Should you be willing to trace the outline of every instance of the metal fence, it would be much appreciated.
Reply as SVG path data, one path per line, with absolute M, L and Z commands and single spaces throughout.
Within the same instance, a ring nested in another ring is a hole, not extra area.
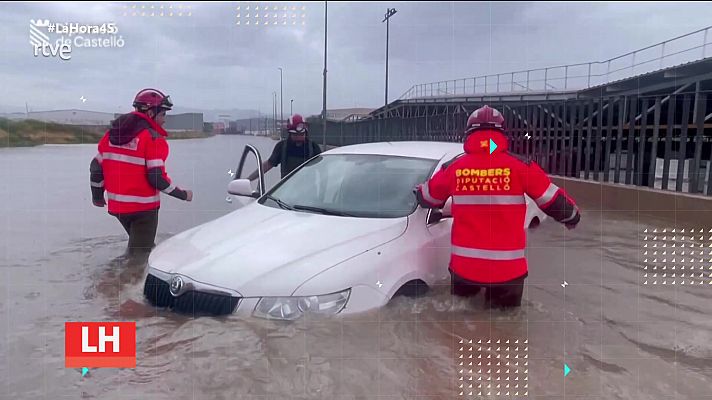
M 420 84 L 414 85 L 400 97 L 401 100 L 415 98 L 456 95 L 475 95 L 491 93 L 582 90 L 633 76 L 642 74 L 705 58 L 711 54 L 710 49 L 712 43 L 708 42 L 708 32 L 712 26 L 708 27 L 606 60 L 518 71 Z
M 489 104 L 502 111 L 506 118 L 511 152 L 534 158 L 548 173 L 594 181 L 617 183 L 684 192 L 712 195 L 712 124 L 707 123 L 712 116 L 712 102 L 708 101 L 711 92 L 702 91 L 699 84 L 694 92 L 652 96 L 621 96 L 617 97 L 513 104 Z M 461 141 L 465 122 L 469 113 L 481 105 L 470 105 L 427 110 L 426 114 L 351 122 L 327 122 L 326 144 L 336 146 L 381 141 Z M 321 122 L 314 121 L 311 125 L 310 137 L 320 143 L 324 140 Z

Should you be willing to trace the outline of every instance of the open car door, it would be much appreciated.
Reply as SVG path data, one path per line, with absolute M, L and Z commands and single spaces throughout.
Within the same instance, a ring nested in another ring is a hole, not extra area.
M 253 199 L 257 199 L 266 193 L 265 182 L 265 172 L 262 168 L 262 158 L 258 150 L 254 146 L 247 144 L 244 149 L 232 181 L 228 185 L 228 193 L 232 196 L 237 196 L 248 197 Z M 258 172 L 257 185 L 257 190 L 253 189 L 251 181 L 247 178 L 256 168 Z M 231 202 L 231 197 L 228 197 L 228 202 Z

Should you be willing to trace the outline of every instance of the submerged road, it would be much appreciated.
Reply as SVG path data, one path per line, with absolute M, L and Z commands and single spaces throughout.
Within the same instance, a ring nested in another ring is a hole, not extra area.
M 547 221 L 528 235 L 530 275 L 522 309 L 503 313 L 482 309 L 480 297 L 470 301 L 451 297 L 445 282 L 420 299 L 397 298 L 386 308 L 357 316 L 283 323 L 255 319 L 186 317 L 147 306 L 142 295 L 145 260 L 123 257 L 127 237 L 116 220 L 91 205 L 87 170 L 96 145 L 73 145 L 0 149 L 0 399 L 150 398 L 154 399 L 203 398 L 256 400 L 279 399 L 407 399 L 516 398 L 513 391 L 469 396 L 469 382 L 495 382 L 496 371 L 465 370 L 459 366 L 461 353 L 505 358 L 505 349 L 492 346 L 461 350 L 470 341 L 528 341 L 515 355 L 528 361 L 511 368 L 510 377 L 518 376 L 521 390 L 526 382 L 528 399 L 711 399 L 712 371 L 712 278 L 694 279 L 695 284 L 649 284 L 645 266 L 663 268 L 662 260 L 645 262 L 644 245 L 703 247 L 706 261 L 681 262 L 688 267 L 707 268 L 708 235 L 684 239 L 644 234 L 644 230 L 682 228 L 673 221 L 640 220 L 626 212 L 595 212 L 586 210 L 586 199 L 577 199 L 583 210 L 583 222 L 573 232 Z M 238 205 L 225 202 L 229 169 L 234 170 L 245 143 L 253 143 L 267 158 L 275 141 L 243 136 L 220 136 L 208 139 L 173 141 L 167 169 L 176 183 L 196 192 L 193 204 L 163 197 L 158 241 L 234 210 Z M 128 320 L 137 322 L 137 369 L 93 369 L 82 379 L 80 370 L 64 369 L 64 321 Z M 268 173 L 268 187 L 277 182 L 278 169 Z M 572 370 L 564 378 L 564 363 Z

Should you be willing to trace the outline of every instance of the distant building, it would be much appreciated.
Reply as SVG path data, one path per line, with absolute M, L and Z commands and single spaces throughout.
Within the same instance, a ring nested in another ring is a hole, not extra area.
M 236 129 L 237 132 L 251 132 L 262 131 L 270 129 L 274 129 L 275 122 L 272 118 L 257 117 L 255 118 L 245 119 L 241 119 L 233 121 L 230 121 L 230 129 Z
M 241 127 L 238 123 L 238 121 L 228 121 L 227 127 L 224 133 L 227 134 L 243 134 L 245 133 L 245 129 Z
M 204 125 L 203 113 L 194 113 L 172 114 L 168 113 L 164 127 L 168 131 L 191 131 L 202 132 Z
M 367 108 L 347 108 L 345 109 L 334 109 L 326 111 L 326 116 L 327 120 L 337 121 L 341 121 L 354 120 L 362 119 L 369 116 L 369 114 L 375 109 Z
M 0 118 L 6 118 L 12 120 L 22 120 L 27 118 L 27 116 L 26 112 L 15 112 L 13 113 L 0 113 Z
M 27 113 L 27 119 L 31 119 L 46 122 L 50 122 L 73 125 L 100 125 L 102 126 L 109 125 L 114 118 L 114 113 L 108 113 L 74 109 L 70 109 L 68 110 L 56 110 L 31 112 Z
M 79 125 L 108 126 L 114 119 L 123 114 L 113 113 L 108 113 L 74 109 L 68 110 L 57 110 L 22 113 L 23 119 L 31 119 L 46 122 L 50 122 L 73 125 Z M 168 113 L 164 127 L 168 131 L 191 131 L 202 132 L 204 128 L 203 113 L 192 113 L 172 114 Z M 21 113 L 13 113 L 13 116 L 19 116 Z
M 212 133 L 213 131 L 213 123 L 209 122 L 204 122 L 203 127 L 203 131 L 201 132 L 208 133 Z
M 214 122 L 213 124 L 212 122 L 213 132 L 213 133 L 217 134 L 221 134 L 225 133 L 225 123 L 221 122 Z
M 202 113 L 193 113 L 171 114 L 170 113 L 166 115 L 166 122 L 163 127 L 168 131 L 176 132 L 187 131 L 203 132 L 205 129 L 205 125 Z M 114 114 L 114 119 L 118 117 L 123 114 Z

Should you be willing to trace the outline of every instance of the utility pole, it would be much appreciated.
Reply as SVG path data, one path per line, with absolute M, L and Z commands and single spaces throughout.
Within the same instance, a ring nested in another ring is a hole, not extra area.
M 283 115 L 283 94 L 282 75 L 283 70 L 280 66 L 279 68 L 280 72 L 280 129 L 282 126 L 282 124 L 284 120 Z
M 385 89 L 385 106 L 389 105 L 388 104 L 388 68 L 389 46 L 389 19 L 398 11 L 394 8 L 388 8 L 383 21 L 381 22 L 386 22 L 387 29 L 386 32 L 386 68 Z
M 273 92 L 273 132 L 278 133 L 277 130 L 277 122 L 276 118 L 277 114 L 276 96 L 276 92 Z
M 328 6 L 326 0 L 324 6 L 325 4 L 324 39 L 324 58 L 323 81 L 323 108 L 322 112 L 323 128 L 323 148 L 322 150 L 326 151 L 326 134 L 327 122 L 326 118 L 327 102 L 327 35 L 327 18 L 328 14 L 327 9 Z

